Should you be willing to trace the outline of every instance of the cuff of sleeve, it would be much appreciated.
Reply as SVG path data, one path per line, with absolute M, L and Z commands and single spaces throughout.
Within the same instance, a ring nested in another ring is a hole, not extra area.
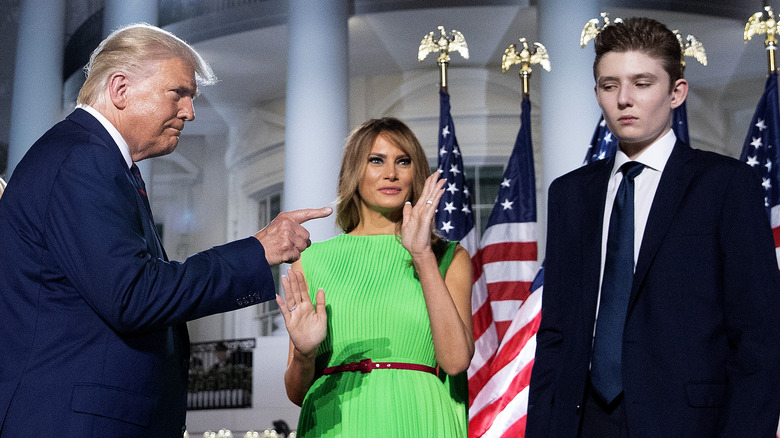
M 255 237 L 250 237 L 231 242 L 214 248 L 218 253 L 236 267 L 236 272 L 244 273 L 244 280 L 235 302 L 238 307 L 244 307 L 275 299 L 276 291 L 271 269 L 267 262 L 262 244 Z

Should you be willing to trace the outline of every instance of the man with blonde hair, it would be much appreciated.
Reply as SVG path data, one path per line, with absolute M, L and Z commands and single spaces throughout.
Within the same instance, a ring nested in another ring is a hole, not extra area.
M 167 31 L 141 23 L 114 31 L 92 54 L 76 110 L 41 137 L 15 168 L 0 206 L 0 381 L 0 435 L 10 437 L 30 436 L 43 430 L 65 437 L 182 437 L 185 419 L 189 347 L 186 321 L 274 299 L 276 293 L 269 265 L 296 260 L 311 241 L 301 222 L 330 214 L 331 208 L 301 210 L 282 213 L 255 235 L 195 254 L 182 263 L 168 260 L 156 231 L 145 187 L 135 162 L 170 153 L 177 147 L 184 123 L 194 119 L 193 101 L 199 86 L 216 80 L 210 68 L 191 46 Z

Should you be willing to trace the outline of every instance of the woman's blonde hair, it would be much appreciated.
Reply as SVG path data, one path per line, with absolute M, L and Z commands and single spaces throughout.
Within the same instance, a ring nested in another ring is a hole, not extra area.
M 410 128 L 398 119 L 386 118 L 368 120 L 350 133 L 344 152 L 341 168 L 339 173 L 336 224 L 346 233 L 355 229 L 360 221 L 360 205 L 361 201 L 358 187 L 366 168 L 369 154 L 376 140 L 380 135 L 397 147 L 410 157 L 412 163 L 413 177 L 410 198 L 411 203 L 415 203 L 419 197 L 426 179 L 429 174 L 429 168 L 423 148 Z
M 410 157 L 412 164 L 413 176 L 409 201 L 416 205 L 422 191 L 426 179 L 431 173 L 424 150 L 416 136 L 408 126 L 398 119 L 390 117 L 367 120 L 359 127 L 351 132 L 347 139 L 338 180 L 338 193 L 336 209 L 336 224 L 345 233 L 349 233 L 359 225 L 361 218 L 361 200 L 358 187 L 365 172 L 369 155 L 376 139 L 381 136 L 400 149 Z M 443 253 L 444 243 L 439 236 L 432 234 L 434 252 L 439 260 Z M 400 234 L 400 221 L 396 232 Z
M 89 62 L 84 68 L 86 79 L 79 93 L 76 103 L 94 106 L 101 102 L 104 90 L 111 75 L 119 71 L 129 74 L 142 74 L 151 61 L 175 58 L 183 60 L 193 67 L 198 85 L 208 85 L 216 82 L 216 77 L 207 62 L 188 44 L 170 32 L 145 23 L 136 23 L 117 29 L 104 39 L 92 53 Z

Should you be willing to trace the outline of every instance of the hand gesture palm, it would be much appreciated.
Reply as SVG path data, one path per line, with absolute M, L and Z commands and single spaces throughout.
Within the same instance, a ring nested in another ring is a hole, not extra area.
M 280 308 L 292 343 L 299 352 L 307 356 L 314 355 L 319 345 L 326 336 L 327 326 L 327 318 L 324 293 L 323 289 L 319 289 L 316 295 L 316 309 L 308 296 L 308 287 L 303 273 L 296 271 L 288 270 L 288 276 L 282 278 L 282 284 L 286 300 L 277 295 L 276 300 Z
M 402 244 L 412 256 L 414 258 L 419 255 L 430 249 L 431 241 L 431 235 L 435 212 L 444 190 L 442 189 L 447 180 L 438 178 L 440 173 L 435 172 L 426 179 L 426 180 L 421 194 L 416 205 L 412 206 L 408 201 L 404 206 L 403 211 L 403 220 L 401 230 L 401 238 Z

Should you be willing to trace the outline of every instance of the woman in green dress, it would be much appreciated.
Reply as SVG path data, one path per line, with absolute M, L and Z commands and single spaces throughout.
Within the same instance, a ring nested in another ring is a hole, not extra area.
M 467 251 L 456 243 L 441 240 L 433 231 L 434 212 L 444 191 L 445 180 L 430 172 L 424 151 L 416 137 L 403 122 L 392 118 L 370 120 L 351 133 L 346 146 L 338 181 L 337 224 L 345 233 L 307 248 L 282 281 L 286 302 L 277 297 L 291 340 L 285 383 L 289 399 L 302 407 L 298 427 L 298 437 L 338 436 L 343 437 L 466 437 L 466 419 L 438 374 L 456 375 L 467 369 L 474 351 L 471 317 L 471 263 Z

